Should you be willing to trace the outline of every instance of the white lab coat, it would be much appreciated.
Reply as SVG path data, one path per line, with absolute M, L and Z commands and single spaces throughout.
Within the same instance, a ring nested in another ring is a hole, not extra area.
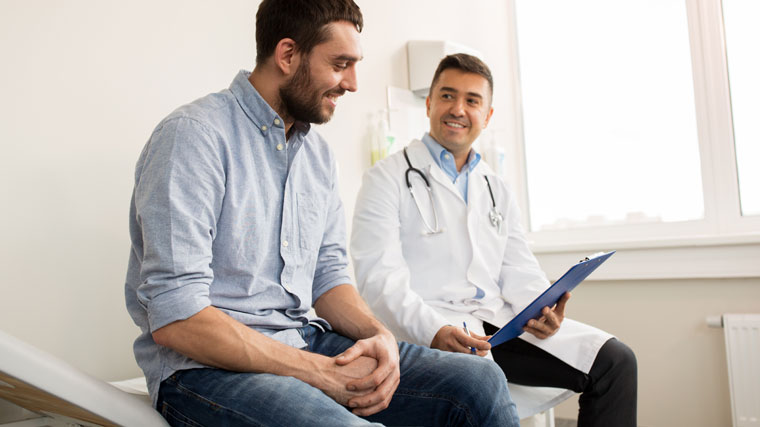
M 442 233 L 425 236 L 425 225 L 406 185 L 405 172 L 408 166 L 401 151 L 383 160 L 365 173 L 354 212 L 351 249 L 359 290 L 374 312 L 400 340 L 428 346 L 439 329 L 446 325 L 461 325 L 464 320 L 471 330 L 483 336 L 483 321 L 499 326 L 504 325 L 550 285 L 528 247 L 520 221 L 520 214 L 514 195 L 482 159 L 469 174 L 467 205 L 448 176 L 436 165 L 426 146 L 416 139 L 407 148 L 412 165 L 423 172 L 430 183 Z M 550 338 L 542 340 L 525 333 L 520 338 L 541 348 L 584 373 L 588 373 L 599 349 L 612 335 L 591 326 L 565 318 L 559 331 Z M 423 214 L 431 227 L 434 223 L 429 199 L 422 180 L 412 172 L 409 176 Z M 488 214 L 492 205 L 484 175 L 489 178 L 498 210 L 504 218 L 499 232 L 491 223 Z M 486 294 L 483 298 L 475 299 L 478 287 Z

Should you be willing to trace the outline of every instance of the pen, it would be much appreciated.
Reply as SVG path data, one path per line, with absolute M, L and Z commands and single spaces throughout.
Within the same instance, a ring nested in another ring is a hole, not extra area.
M 467 327 L 466 322 L 463 321 L 463 325 L 465 333 L 469 336 L 471 336 L 471 335 Z M 476 350 L 474 347 L 470 347 L 471 353 L 472 354 L 476 354 Z

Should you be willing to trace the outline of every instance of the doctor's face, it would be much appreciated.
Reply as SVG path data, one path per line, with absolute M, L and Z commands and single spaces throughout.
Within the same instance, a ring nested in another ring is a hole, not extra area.
M 427 115 L 430 120 L 430 135 L 441 145 L 455 156 L 468 153 L 472 144 L 486 126 L 493 112 L 491 105 L 489 82 L 482 76 L 450 67 L 442 72 L 426 101 Z

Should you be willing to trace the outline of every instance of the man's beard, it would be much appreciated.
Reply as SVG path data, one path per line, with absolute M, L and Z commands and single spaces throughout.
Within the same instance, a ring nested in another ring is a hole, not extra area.
M 323 93 L 320 93 L 312 87 L 308 58 L 304 58 L 303 62 L 299 66 L 294 75 L 285 85 L 281 87 L 279 93 L 282 105 L 285 113 L 295 120 L 309 123 L 320 124 L 325 123 L 330 120 L 333 111 L 326 111 L 321 108 Z

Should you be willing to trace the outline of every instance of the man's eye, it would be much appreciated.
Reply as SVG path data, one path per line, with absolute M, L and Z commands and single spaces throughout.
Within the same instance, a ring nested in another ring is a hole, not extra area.
M 348 65 L 347 63 L 337 63 L 336 65 L 335 63 L 335 68 L 338 69 L 345 69 L 349 66 Z
M 442 94 L 441 98 L 444 99 L 451 99 L 453 98 L 451 94 Z

